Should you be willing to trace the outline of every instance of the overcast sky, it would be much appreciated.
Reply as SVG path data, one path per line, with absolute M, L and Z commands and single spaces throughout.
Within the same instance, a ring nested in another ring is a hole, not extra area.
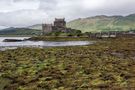
M 86 17 L 98 15 L 127 15 L 133 13 L 135 13 L 135 0 L 0 0 L 0 28 L 6 26 L 29 26 L 29 25 L 51 22 L 56 17 L 65 17 L 68 21 L 73 19 Z

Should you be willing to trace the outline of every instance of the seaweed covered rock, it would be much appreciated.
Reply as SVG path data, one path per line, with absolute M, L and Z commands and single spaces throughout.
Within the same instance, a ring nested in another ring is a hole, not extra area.
M 5 42 L 20 42 L 24 40 L 16 39 L 6 39 L 2 41 Z

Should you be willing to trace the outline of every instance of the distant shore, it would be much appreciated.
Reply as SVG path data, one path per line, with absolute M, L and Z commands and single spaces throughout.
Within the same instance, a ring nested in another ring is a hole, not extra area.
M 34 37 L 36 35 L 0 35 L 0 37 Z

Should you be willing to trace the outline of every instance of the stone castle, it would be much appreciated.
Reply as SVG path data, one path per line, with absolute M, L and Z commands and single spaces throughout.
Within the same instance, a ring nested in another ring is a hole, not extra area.
M 73 29 L 69 28 L 66 27 L 66 23 L 65 18 L 60 18 L 62 19 L 55 18 L 55 20 L 53 24 L 42 24 L 43 35 L 44 35 L 54 32 L 61 32 L 68 33 L 73 31 Z

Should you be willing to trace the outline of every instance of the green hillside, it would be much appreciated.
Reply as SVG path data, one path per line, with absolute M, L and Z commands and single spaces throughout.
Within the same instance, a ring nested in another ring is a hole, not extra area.
M 81 18 L 71 21 L 67 23 L 67 27 L 70 27 L 74 29 L 82 30 L 82 32 L 93 32 L 108 31 L 125 31 L 133 29 L 135 29 L 135 14 L 133 14 L 131 15 L 123 17 L 125 16 L 104 16 L 104 15 L 92 17 L 85 18 Z
M 135 14 L 130 14 L 132 15 L 124 16 L 107 16 L 103 15 L 92 17 L 85 18 L 81 18 L 74 20 L 71 21 L 67 23 L 67 27 L 69 27 L 73 29 L 81 30 L 83 32 L 98 32 L 103 31 L 101 32 L 108 31 L 122 31 L 135 30 Z M 42 28 L 42 24 L 38 24 L 24 28 L 9 28 L 1 30 L 0 31 L 0 35 L 40 35 L 42 31 L 41 32 Z
M 12 28 L 14 27 L 10 28 L 4 29 L 0 31 L 0 35 L 40 35 L 41 34 L 41 30 L 32 29 L 24 28 Z

